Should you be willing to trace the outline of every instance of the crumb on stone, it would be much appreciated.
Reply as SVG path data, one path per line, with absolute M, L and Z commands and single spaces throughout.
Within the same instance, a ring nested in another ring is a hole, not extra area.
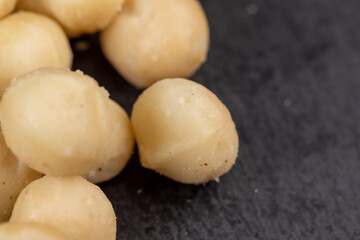
M 254 15 L 258 13 L 259 9 L 259 7 L 255 4 L 251 4 L 247 6 L 246 9 L 247 13 L 250 15 Z

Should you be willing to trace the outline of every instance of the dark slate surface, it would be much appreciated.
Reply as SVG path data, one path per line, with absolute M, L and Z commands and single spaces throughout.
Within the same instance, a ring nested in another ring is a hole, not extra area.
M 360 155 L 360 112 L 358 108 L 360 100 L 360 0 L 253 0 L 203 0 L 203 5 L 208 16 L 211 28 L 211 48 L 208 61 L 192 79 L 203 84 L 216 93 L 231 111 L 239 133 L 240 143 L 239 159 L 231 171 L 221 178 L 220 183 L 211 182 L 205 185 L 195 186 L 176 183 L 140 166 L 137 155 L 133 156 L 129 164 L 119 176 L 109 182 L 100 185 L 114 205 L 118 219 L 118 239 L 239 239 L 243 240 L 266 239 L 272 240 L 285 239 L 360 239 Z M 86 36 L 81 39 L 90 42 L 90 50 L 76 53 L 74 66 L 93 76 L 110 91 L 111 97 L 117 101 L 130 113 L 132 105 L 140 92 L 125 82 L 112 68 L 102 55 L 97 40 L 97 36 Z

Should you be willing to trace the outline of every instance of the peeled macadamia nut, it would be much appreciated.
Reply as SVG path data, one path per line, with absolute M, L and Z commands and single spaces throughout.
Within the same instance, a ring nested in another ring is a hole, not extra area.
M 144 167 L 152 169 L 176 181 L 195 184 L 202 183 L 215 179 L 228 171 L 234 163 L 238 152 L 238 136 L 234 123 L 228 110 L 214 94 L 200 84 L 184 79 L 167 79 L 155 83 L 141 94 L 134 105 L 131 120 L 136 141 L 138 145 L 141 163 Z
M 42 67 L 51 67 L 70 68 L 72 63 L 72 53 L 69 42 L 65 34 L 59 25 L 52 20 L 44 16 L 38 14 L 23 12 L 18 12 L 7 17 L 0 21 L 0 96 L 2 95 L 6 87 L 10 86 L 10 82 L 13 78 Z
M 124 9 L 106 29 L 101 34 L 101 45 L 105 55 L 119 73 L 132 84 L 136 87 L 141 88 L 145 88 L 157 81 L 165 78 L 182 77 L 187 77 L 193 74 L 206 59 L 209 45 L 209 30 L 207 20 L 199 1 L 195 0 L 183 0 L 179 1 L 159 0 L 127 0 L 124 5 Z
M 21 193 L 16 203 L 11 217 L 10 222 L 26 223 L 27 222 L 47 225 L 64 233 L 67 239 L 88 240 L 115 240 L 116 236 L 116 217 L 112 205 L 100 188 L 80 177 L 56 177 L 46 176 L 29 184 Z
M 79 71 L 73 72 L 64 69 L 48 68 L 42 68 L 15 79 L 4 94 L 0 106 L 0 119 L 3 132 L 6 143 L 16 156 L 32 168 L 43 173 L 56 176 L 70 176 L 84 174 L 104 160 L 109 152 L 109 144 L 114 126 L 107 92 L 104 88 L 100 88 L 95 80 Z
M 105 28 L 115 16 L 119 12 L 121 11 L 124 0 L 51 0 L 19 0 L 17 7 L 19 9 L 37 12 L 47 15 L 59 22 L 65 30 L 69 37 L 77 37 L 83 34 L 89 34 L 94 33 Z
M 0 135 L 0 222 L 6 221 L 10 218 L 13 207 L 18 196 L 21 191 L 27 184 L 36 179 L 41 177 L 41 174 L 29 168 L 15 157 L 8 148 L 5 143 L 2 135 Z
M 104 162 L 95 167 L 83 176 L 91 182 L 96 183 L 107 181 L 119 174 L 124 167 L 127 163 L 133 151 L 134 145 L 134 139 L 131 127 L 129 118 L 126 112 L 114 101 L 110 100 L 111 114 L 113 118 L 114 124 L 114 128 L 112 132 L 111 141 L 110 140 L 108 155 Z
M 15 7 L 17 0 L 0 0 L 0 19 L 4 17 L 13 11 Z
M 31 223 L 6 223 L 0 225 L 0 239 L 5 240 L 66 240 L 65 236 L 59 232 L 49 227 L 43 225 Z

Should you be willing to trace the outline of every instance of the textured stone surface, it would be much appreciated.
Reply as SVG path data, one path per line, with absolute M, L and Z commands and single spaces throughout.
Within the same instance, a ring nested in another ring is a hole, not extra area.
M 220 179 L 220 183 L 211 182 L 205 185 L 195 186 L 179 184 L 160 176 L 152 171 L 141 168 L 136 154 L 122 173 L 112 181 L 100 185 L 114 205 L 118 219 L 118 239 L 239 239 L 243 240 L 264 239 L 274 240 L 289 239 L 360 239 L 360 112 L 358 108 L 360 100 L 360 1 L 356 0 L 260 0 L 256 1 L 234 0 L 202 0 L 211 28 L 211 48 L 208 61 L 192 79 L 201 83 L 216 93 L 231 111 L 240 135 L 240 147 L 239 158 L 232 171 Z M 83 52 L 76 52 L 74 69 L 78 68 L 98 79 L 111 93 L 111 97 L 122 105 L 129 112 L 140 91 L 135 90 L 116 73 L 102 55 L 95 36 L 81 38 L 90 42 L 90 50 Z

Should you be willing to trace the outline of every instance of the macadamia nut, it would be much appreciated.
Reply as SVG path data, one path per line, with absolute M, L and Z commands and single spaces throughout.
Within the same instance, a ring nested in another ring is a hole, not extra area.
M 29 184 L 21 193 L 15 205 L 10 221 L 11 222 L 28 223 L 38 223 L 52 227 L 65 234 L 67 239 L 88 240 L 115 240 L 116 236 L 116 217 L 112 205 L 100 188 L 80 177 L 56 177 L 46 176 Z
M 83 34 L 89 34 L 94 33 L 105 28 L 115 16 L 119 12 L 121 11 L 124 0 L 51 0 L 19 0 L 17 7 L 19 9 L 37 12 L 47 15 L 59 22 L 65 30 L 69 37 L 77 37 Z
M 65 236 L 59 232 L 49 227 L 43 225 L 31 223 L 5 223 L 0 225 L 0 239 L 5 240 L 66 240 Z
M 42 67 L 51 67 L 70 68 L 72 63 L 72 53 L 69 42 L 65 34 L 59 25 L 52 20 L 44 16 L 37 14 L 25 12 L 18 12 L 7 17 L 0 21 L 0 96 L 2 95 L 6 87 L 10 86 L 10 82 L 13 78 Z
M 43 173 L 56 176 L 70 176 L 84 174 L 97 165 L 108 156 L 109 146 L 114 123 L 112 119 L 107 90 L 100 88 L 95 80 L 79 71 L 73 72 L 64 69 L 48 68 L 42 68 L 15 79 L 4 94 L 0 106 L 0 119 L 3 132 L 6 143 L 16 156 L 32 168 Z
M 137 100 L 133 108 L 131 119 L 135 137 L 138 145 L 141 163 L 144 167 L 152 169 L 176 181 L 184 183 L 203 183 L 217 178 L 228 171 L 234 163 L 238 152 L 238 136 L 234 123 L 228 110 L 214 94 L 200 84 L 184 79 L 166 79 L 156 83 L 144 91 Z
M 21 191 L 27 184 L 36 179 L 41 177 L 41 174 L 29 168 L 15 157 L 10 150 L 6 145 L 2 135 L 0 135 L 0 222 L 6 221 L 10 218 L 13 207 L 18 196 Z
M 119 174 L 124 167 L 127 163 L 133 151 L 134 145 L 134 139 L 131 127 L 129 118 L 126 112 L 114 101 L 110 100 L 111 113 L 114 122 L 113 129 L 109 146 L 108 156 L 106 158 L 102 163 L 90 170 L 87 174 L 83 175 L 86 179 L 93 183 L 97 183 L 107 181 Z
M 193 74 L 206 59 L 209 45 L 209 30 L 207 20 L 204 12 L 198 0 L 183 0 L 179 1 L 159 0 L 129 0 L 125 2 L 123 10 L 115 19 L 101 34 L 101 45 L 105 55 L 119 73 L 127 80 L 137 88 L 145 88 L 157 81 L 165 78 L 182 77 L 187 77 Z
M 0 0 L 0 19 L 4 17 L 13 11 L 15 7 L 17 0 Z

